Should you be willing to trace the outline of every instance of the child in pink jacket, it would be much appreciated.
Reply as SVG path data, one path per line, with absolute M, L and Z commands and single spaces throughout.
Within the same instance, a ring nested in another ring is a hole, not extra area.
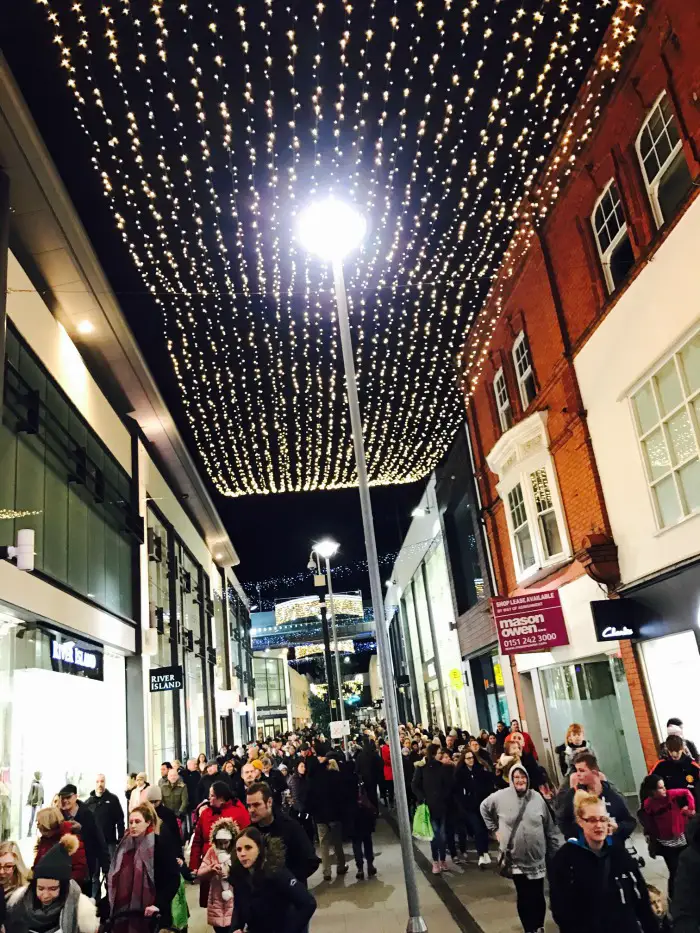
M 233 916 L 233 889 L 228 880 L 235 839 L 240 830 L 237 824 L 229 818 L 221 818 L 213 824 L 210 836 L 210 845 L 197 872 L 197 877 L 210 879 L 210 884 L 207 905 L 207 921 L 214 929 L 216 933 L 229 933 Z

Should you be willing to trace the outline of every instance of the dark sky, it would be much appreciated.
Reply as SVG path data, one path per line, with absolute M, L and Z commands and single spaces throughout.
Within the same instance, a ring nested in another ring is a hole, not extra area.
M 169 404 L 178 425 L 198 460 L 195 442 L 183 410 L 181 390 L 175 379 L 163 337 L 163 318 L 143 284 L 115 227 L 114 220 L 97 175 L 90 163 L 94 152 L 74 115 L 73 98 L 66 86 L 65 73 L 58 67 L 58 48 L 52 43 L 53 32 L 46 18 L 46 9 L 32 0 L 16 0 L 3 4 L 0 11 L 0 44 L 80 214 L 128 320 Z M 239 575 L 243 581 L 259 581 L 304 571 L 312 541 L 327 534 L 339 540 L 343 546 L 337 562 L 353 566 L 365 556 L 357 490 L 224 498 L 213 490 L 214 499 L 241 559 Z M 572 10 L 583 8 L 581 0 L 566 4 L 541 3 L 540 0 L 506 1 L 499 6 L 484 2 L 472 8 L 475 33 L 492 25 L 497 31 L 487 52 L 477 47 L 464 59 L 461 76 L 465 85 L 475 79 L 468 73 L 474 64 L 478 73 L 484 64 L 474 60 L 480 54 L 487 58 L 484 79 L 477 82 L 481 95 L 478 106 L 483 110 L 470 111 L 476 127 L 483 117 L 484 126 L 491 110 L 491 100 L 503 68 L 504 50 L 514 28 L 540 36 L 534 24 L 541 8 L 553 14 L 551 25 L 546 21 L 534 52 L 523 51 L 523 62 L 545 54 L 553 35 L 561 36 L 571 22 Z M 396 551 L 409 522 L 410 511 L 420 498 L 423 482 L 373 489 L 376 534 L 380 556 Z M 584 47 L 580 42 L 576 66 L 569 65 L 570 81 L 557 63 L 560 86 L 554 99 L 558 105 L 570 101 L 610 11 L 596 10 L 585 24 L 590 29 L 592 41 Z M 462 33 L 443 36 L 432 32 L 426 41 L 442 52 L 442 78 L 451 87 L 449 77 L 454 66 L 450 50 L 457 51 Z M 432 46 L 416 46 L 421 52 L 420 75 L 412 85 L 413 99 L 421 99 L 435 77 L 430 65 Z M 460 178 L 467 176 L 468 145 L 482 163 L 485 155 L 476 133 L 461 137 L 461 164 L 444 172 L 459 173 Z M 366 0 L 354 4 L 360 12 L 374 8 L 379 12 L 375 28 L 385 41 L 389 36 L 389 0 L 380 0 L 376 7 L 368 7 Z M 487 257 L 495 265 L 511 230 L 506 210 L 502 212 L 500 237 L 497 234 Z M 344 589 L 363 588 L 369 597 L 364 573 L 341 573 Z M 488 284 L 488 277 L 480 276 L 469 294 L 476 308 Z M 420 71 L 399 42 L 400 72 L 405 68 L 407 74 Z M 445 427 L 439 420 L 428 424 L 415 443 L 430 442 L 431 436 Z M 284 64 L 285 32 L 273 37 L 271 50 Z M 444 0 L 427 0 L 426 8 L 432 16 L 442 15 Z M 505 161 L 503 173 L 495 173 L 500 184 L 519 175 Z M 524 102 L 538 69 L 535 66 L 522 81 Z M 247 2 L 252 19 L 268 7 L 263 2 Z M 488 226 L 474 226 L 473 243 L 483 240 Z M 439 355 L 447 344 L 428 344 L 427 362 L 432 354 Z M 387 350 L 399 359 L 405 354 L 395 340 Z M 142 8 L 146 16 L 150 5 L 145 0 L 133 0 L 131 9 Z M 401 40 L 415 25 L 404 20 L 398 35 Z M 271 312 L 264 296 L 256 310 L 261 316 Z M 286 8 L 298 12 L 312 9 L 292 1 Z M 411 210 L 420 210 L 422 187 L 413 195 L 417 199 Z M 517 119 L 510 119 L 508 132 L 520 132 Z M 493 199 L 483 201 L 482 214 L 475 214 L 476 225 Z M 393 4 L 392 8 L 403 16 L 409 5 Z M 198 25 L 205 30 L 198 41 L 208 41 L 206 21 Z M 454 409 L 446 414 L 453 431 L 455 422 Z M 285 595 L 286 586 L 281 583 L 274 595 Z M 329 73 L 324 81 L 332 87 L 335 75 Z M 415 135 L 412 123 L 408 141 L 415 145 Z M 381 79 L 382 58 L 377 59 L 378 80 Z M 342 22 L 331 23 L 331 31 L 342 29 Z M 307 58 L 310 52 L 303 40 L 298 38 Z M 63 13 L 71 3 L 56 2 Z M 448 210 L 443 222 L 450 224 L 453 214 Z M 253 78 L 263 97 L 260 77 Z M 455 4 L 452 16 L 466 4 Z M 352 68 L 347 69 L 347 81 L 352 82 Z M 505 160 L 506 146 L 496 156 Z M 329 45 L 335 45 L 335 34 L 329 35 Z M 402 378 L 411 379 L 409 366 Z M 120 5 L 113 1 L 116 19 Z M 410 171 L 410 158 L 403 167 Z M 342 392 L 335 406 L 342 405 Z M 508 104 L 508 114 L 517 104 Z M 394 131 L 399 123 L 394 113 Z M 464 308 L 457 310 L 466 320 Z M 421 327 L 432 318 L 421 319 Z M 386 420 L 391 414 L 390 409 L 383 414 Z M 261 67 L 255 55 L 254 67 Z M 454 393 L 454 379 L 448 391 Z

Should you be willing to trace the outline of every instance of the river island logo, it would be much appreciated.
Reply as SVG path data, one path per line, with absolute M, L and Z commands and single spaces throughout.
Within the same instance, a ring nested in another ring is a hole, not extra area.
M 60 643 L 56 640 L 52 640 L 52 659 L 64 663 L 77 666 L 89 670 L 96 670 L 98 665 L 97 657 L 95 653 L 84 650 L 71 641 Z
M 150 692 L 161 692 L 182 689 L 184 678 L 183 670 L 182 666 L 173 666 L 150 670 Z

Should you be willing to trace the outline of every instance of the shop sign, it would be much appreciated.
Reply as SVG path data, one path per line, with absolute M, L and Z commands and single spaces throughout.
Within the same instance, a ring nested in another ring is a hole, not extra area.
M 455 668 L 450 670 L 449 676 L 453 689 L 458 692 L 461 691 L 464 685 L 463 680 L 462 673 L 459 669 Z
M 182 689 L 184 681 L 183 667 L 178 665 L 150 670 L 150 692 L 161 692 Z
M 535 651 L 547 651 L 554 647 L 570 644 L 558 590 L 549 590 L 506 599 L 491 599 L 491 607 L 498 634 L 501 655 Z
M 640 637 L 640 615 L 637 605 L 633 600 L 625 599 L 615 599 L 611 600 L 599 600 L 591 602 L 591 607 L 596 637 L 599 642 L 626 640 Z
M 103 652 L 94 646 L 67 637 L 51 634 L 50 639 L 51 667 L 54 671 L 101 681 L 103 680 Z

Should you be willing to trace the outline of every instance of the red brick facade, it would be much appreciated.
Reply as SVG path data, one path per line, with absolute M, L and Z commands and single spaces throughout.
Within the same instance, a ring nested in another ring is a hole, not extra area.
M 504 505 L 497 492 L 498 479 L 488 468 L 486 458 L 502 434 L 493 387 L 494 375 L 502 367 L 515 423 L 535 411 L 548 411 L 547 432 L 572 551 L 575 555 L 588 535 L 598 533 L 609 539 L 611 532 L 572 359 L 667 236 L 699 189 L 693 186 L 673 219 L 657 227 L 635 146 L 643 121 L 664 90 L 668 97 L 682 138 L 684 158 L 696 187 L 700 179 L 700 6 L 683 0 L 658 0 L 650 3 L 636 42 L 629 50 L 619 78 L 596 120 L 596 129 L 576 163 L 547 219 L 517 260 L 513 272 L 484 309 L 485 318 L 498 317 L 478 383 L 473 385 L 466 412 L 474 451 L 476 471 L 499 594 L 511 594 L 517 586 Z M 595 203 L 611 179 L 615 180 L 622 201 L 635 263 L 625 282 L 609 295 L 591 223 Z M 656 752 L 656 738 L 635 649 L 627 642 L 621 647 L 645 756 L 650 763 Z M 526 411 L 522 410 L 512 353 L 514 341 L 522 331 L 526 334 L 538 393 Z M 482 350 L 483 328 L 465 348 L 465 360 L 475 348 Z

